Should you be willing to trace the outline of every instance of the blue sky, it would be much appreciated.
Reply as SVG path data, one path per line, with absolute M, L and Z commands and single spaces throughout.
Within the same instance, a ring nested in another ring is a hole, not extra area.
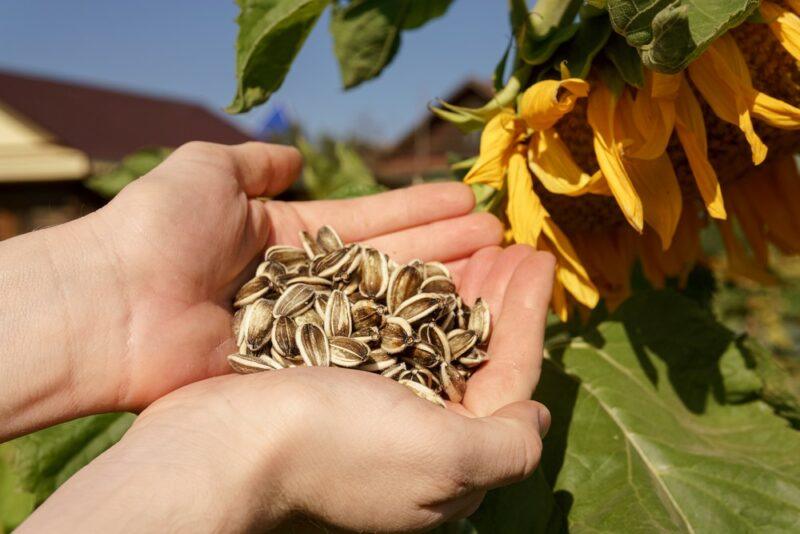
M 0 68 L 27 72 L 194 100 L 218 111 L 228 104 L 234 92 L 234 48 L 237 7 L 232 0 L 154 0 L 137 2 L 114 0 L 1 0 L 0 5 Z M 359 134 L 385 142 L 398 138 L 424 114 L 426 105 L 432 98 L 443 97 L 465 77 L 489 77 L 509 39 L 505 2 L 494 0 L 455 0 L 446 16 L 407 35 L 396 59 L 380 78 L 348 92 L 342 91 L 327 29 L 329 19 L 327 13 L 312 32 L 284 84 L 271 102 L 281 104 L 312 133 Z M 270 104 L 235 119 L 243 128 L 255 129 L 268 112 Z

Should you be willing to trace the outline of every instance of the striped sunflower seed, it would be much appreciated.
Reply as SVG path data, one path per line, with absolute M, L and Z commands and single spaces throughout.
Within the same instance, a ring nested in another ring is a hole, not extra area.
M 381 348 L 385 350 L 390 354 L 398 354 L 414 344 L 414 340 L 413 329 L 407 320 L 397 317 L 388 317 L 381 328 L 380 333 Z
M 250 304 L 270 291 L 273 287 L 273 285 L 269 278 L 265 276 L 257 276 L 243 285 L 236 294 L 234 301 L 234 307 L 238 308 Z
M 396 269 L 391 275 L 387 291 L 387 306 L 389 313 L 394 314 L 398 306 L 416 294 L 422 284 L 423 278 L 419 268 L 407 265 Z
M 460 404 L 466 390 L 466 382 L 457 369 L 453 366 L 446 362 L 442 362 L 440 366 L 440 378 L 443 390 L 450 400 Z
M 369 347 L 366 343 L 347 337 L 332 337 L 329 342 L 331 363 L 340 367 L 351 368 L 360 366 L 366 362 L 370 353 Z
M 379 298 L 384 296 L 389 285 L 389 277 L 390 279 L 387 256 L 373 248 L 366 248 L 362 251 L 361 266 L 361 280 L 359 286 L 359 290 L 362 295 L 369 298 Z
M 297 327 L 295 335 L 295 343 L 303 360 L 307 366 L 312 366 L 325 367 L 330 366 L 331 360 L 330 348 L 327 337 L 322 328 L 310 323 Z
M 277 300 L 273 309 L 273 313 L 276 318 L 283 316 L 293 317 L 304 312 L 313 306 L 315 295 L 314 287 L 303 284 L 290 285 Z
M 476 333 L 478 345 L 486 343 L 490 335 L 491 319 L 489 308 L 486 302 L 482 299 L 478 298 L 475 303 L 470 312 L 468 324 L 467 328 Z
M 328 299 L 325 311 L 324 322 L 324 327 L 325 333 L 329 336 L 351 336 L 353 324 L 351 313 L 349 300 L 342 290 L 333 290 Z
M 320 249 L 325 252 L 330 252 L 344 247 L 344 244 L 336 231 L 331 226 L 325 225 L 318 229 L 316 241 Z

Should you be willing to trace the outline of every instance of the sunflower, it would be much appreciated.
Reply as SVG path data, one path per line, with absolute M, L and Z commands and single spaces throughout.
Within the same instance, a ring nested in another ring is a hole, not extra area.
M 712 223 L 717 228 L 726 253 L 726 274 L 767 284 L 776 282 L 768 267 L 770 245 L 786 255 L 800 253 L 800 179 L 793 156 L 800 139 L 788 131 L 800 129 L 800 70 L 800 0 L 787 0 L 783 3 L 760 2 L 760 15 L 715 38 L 694 60 L 678 72 L 659 72 L 643 66 L 640 86 L 615 81 L 596 63 L 583 77 L 570 72 L 569 62 L 560 62 L 558 79 L 536 79 L 521 94 L 502 105 L 475 110 L 474 116 L 485 118 L 478 157 L 465 178 L 467 184 L 485 184 L 505 193 L 504 214 L 510 240 L 552 252 L 558 258 L 552 303 L 555 314 L 565 320 L 576 306 L 593 309 L 602 298 L 612 310 L 630 294 L 630 273 L 637 259 L 653 286 L 662 287 L 669 278 L 683 282 L 695 264 L 705 260 L 699 233 Z

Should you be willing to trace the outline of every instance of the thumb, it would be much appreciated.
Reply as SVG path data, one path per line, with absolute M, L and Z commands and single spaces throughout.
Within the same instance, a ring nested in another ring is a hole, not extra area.
M 522 480 L 530 476 L 539 464 L 542 448 L 542 436 L 549 430 L 550 420 L 550 413 L 544 405 L 534 401 L 520 401 L 505 406 L 495 412 L 492 416 L 470 420 L 470 437 L 469 441 L 474 449 L 470 453 L 473 459 L 468 476 L 477 488 L 491 488 L 505 485 Z

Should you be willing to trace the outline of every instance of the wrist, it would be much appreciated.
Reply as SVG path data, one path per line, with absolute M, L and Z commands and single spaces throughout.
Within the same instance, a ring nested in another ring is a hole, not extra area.
M 111 339 L 112 325 L 124 323 L 125 309 L 114 291 L 113 266 L 100 246 L 90 216 L 63 225 L 27 234 L 3 243 L 0 247 L 0 259 L 4 272 L 0 285 L 4 300 L 0 329 L 5 344 L 0 365 L 0 419 L 3 423 L 0 440 L 83 415 L 116 409 L 115 401 L 119 394 L 119 371 L 112 363 L 120 356 Z

